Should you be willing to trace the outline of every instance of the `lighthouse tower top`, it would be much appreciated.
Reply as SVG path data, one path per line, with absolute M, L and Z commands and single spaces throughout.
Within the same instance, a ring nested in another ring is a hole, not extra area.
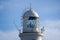
M 24 16 L 31 17 L 39 17 L 39 16 L 36 11 L 35 11 L 31 8 L 29 9 L 25 12 L 23 16 L 26 17 Z
M 36 12 L 31 8 L 29 9 L 25 12 L 24 11 L 23 18 L 23 32 L 39 32 L 39 16 L 37 12 Z
M 29 9 L 28 10 L 24 12 L 22 19 L 23 19 L 22 22 L 23 20 L 22 24 L 23 22 L 23 29 L 22 33 L 19 34 L 19 36 L 21 39 L 22 40 L 42 40 L 44 30 L 44 26 L 41 30 L 39 27 L 40 27 L 39 24 L 39 16 L 37 12 L 36 12 L 31 8 Z

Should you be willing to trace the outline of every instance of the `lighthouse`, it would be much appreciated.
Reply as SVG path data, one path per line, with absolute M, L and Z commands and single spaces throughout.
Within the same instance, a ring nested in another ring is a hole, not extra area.
M 22 33 L 19 33 L 19 36 L 21 40 L 42 40 L 43 37 L 44 27 L 41 29 L 40 30 L 39 21 L 39 17 L 38 13 L 31 8 L 30 8 L 26 11 L 25 11 L 22 17 L 23 19 L 23 26 Z

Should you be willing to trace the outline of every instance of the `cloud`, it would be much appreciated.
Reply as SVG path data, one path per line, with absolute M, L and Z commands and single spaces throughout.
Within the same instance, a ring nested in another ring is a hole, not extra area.
M 60 39 L 59 36 L 60 38 L 60 34 L 59 30 L 55 29 L 47 28 L 49 29 L 45 29 L 44 40 L 60 40 Z
M 41 27 L 44 23 L 45 28 L 44 39 L 45 40 L 60 40 L 59 36 L 60 38 L 60 20 L 53 20 L 55 21 L 50 20 L 46 20 L 41 22 Z
M 18 36 L 18 33 L 15 29 L 14 31 L 10 31 L 6 32 L 0 31 L 0 40 L 20 40 Z
M 41 25 L 43 25 L 47 28 L 60 28 L 60 20 L 43 20 L 45 21 L 41 21 Z

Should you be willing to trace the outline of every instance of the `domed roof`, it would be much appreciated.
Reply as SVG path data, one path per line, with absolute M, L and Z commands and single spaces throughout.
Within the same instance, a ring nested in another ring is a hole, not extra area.
M 23 16 L 25 17 L 26 16 L 31 17 L 29 16 L 34 17 L 39 17 L 38 13 L 36 12 L 31 8 L 25 12 Z

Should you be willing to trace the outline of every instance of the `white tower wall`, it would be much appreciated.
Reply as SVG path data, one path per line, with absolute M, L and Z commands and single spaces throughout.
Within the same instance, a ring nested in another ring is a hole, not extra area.
M 43 34 L 37 33 L 22 33 L 21 35 L 20 33 L 21 40 L 42 40 L 43 35 L 42 37 Z

